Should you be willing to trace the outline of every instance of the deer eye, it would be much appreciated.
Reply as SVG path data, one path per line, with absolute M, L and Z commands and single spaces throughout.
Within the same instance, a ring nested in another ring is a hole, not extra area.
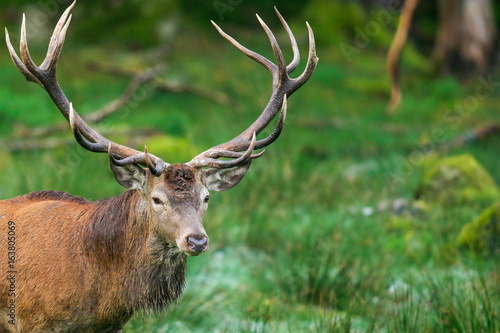
M 207 203 L 209 202 L 210 196 L 208 195 L 204 198 L 204 202 Z
M 152 199 L 154 203 L 154 204 L 158 205 L 162 204 L 162 201 L 157 197 L 153 197 Z

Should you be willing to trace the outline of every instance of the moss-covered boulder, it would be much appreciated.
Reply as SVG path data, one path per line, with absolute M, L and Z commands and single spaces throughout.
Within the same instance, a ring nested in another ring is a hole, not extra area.
M 422 179 L 416 194 L 418 199 L 431 203 L 437 203 L 446 206 L 464 204 L 479 201 L 488 201 L 499 196 L 499 189 L 495 182 L 483 166 L 479 164 L 475 158 L 470 155 L 465 154 L 456 156 L 442 158 L 434 160 L 427 165 L 424 171 Z
M 500 252 L 500 201 L 485 211 L 477 218 L 473 221 L 465 225 L 458 236 L 456 242 L 459 247 L 465 247 L 479 253 L 496 253 Z

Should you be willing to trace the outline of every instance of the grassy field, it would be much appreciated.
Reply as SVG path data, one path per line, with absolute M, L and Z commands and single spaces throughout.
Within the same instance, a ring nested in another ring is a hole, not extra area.
M 182 299 L 163 314 L 139 314 L 125 326 L 124 332 L 500 332 L 500 267 L 497 256 L 479 255 L 453 246 L 462 226 L 476 217 L 494 201 L 447 207 L 428 201 L 425 215 L 398 217 L 378 210 L 380 203 L 414 198 L 422 173 L 418 162 L 401 177 L 402 167 L 415 152 L 423 152 L 433 143 L 435 130 L 442 131 L 446 142 L 486 122 L 500 121 L 500 92 L 496 86 L 492 94 L 460 117 L 450 119 L 449 114 L 476 92 L 479 76 L 462 83 L 454 79 L 433 76 L 429 60 L 409 46 L 403 54 L 403 103 L 394 115 L 386 114 L 390 85 L 384 65 L 389 39 L 383 33 L 348 61 L 339 44 L 353 41 L 340 35 L 330 40 L 325 20 L 317 17 L 319 65 L 311 80 L 290 99 L 287 123 L 282 135 L 252 167 L 240 185 L 226 193 L 214 193 L 204 224 L 212 244 L 209 253 L 189 259 L 188 286 Z M 154 129 L 163 134 L 150 142 L 134 142 L 138 150 L 146 143 L 151 151 L 171 163 L 185 162 L 194 154 L 237 135 L 256 118 L 266 103 L 272 87 L 268 73 L 229 45 L 212 30 L 180 33 L 164 61 L 168 67 L 166 77 L 228 94 L 238 103 L 231 108 L 197 96 L 146 89 L 121 111 L 95 127 L 125 144 L 132 139 L 116 132 L 134 128 Z M 12 142 L 29 138 L 31 129 L 63 120 L 41 87 L 26 82 L 16 70 L 4 47 L 0 54 L 0 200 L 37 190 L 56 189 L 95 200 L 123 193 L 108 167 L 107 157 L 86 152 L 73 142 L 55 149 L 10 153 L 8 147 Z M 152 52 L 126 54 L 69 41 L 61 60 L 59 72 L 61 85 L 81 115 L 93 111 L 122 93 L 129 81 L 88 70 L 86 62 L 99 60 L 141 70 L 152 65 Z M 467 153 L 475 157 L 500 185 L 498 150 L 500 137 L 496 136 L 445 153 L 450 156 Z M 239 41 L 268 56 L 272 55 L 263 32 L 229 30 Z M 305 26 L 302 21 L 292 23 L 305 57 L 307 41 Z M 42 59 L 42 44 L 35 44 L 31 52 Z M 58 139 L 72 139 L 68 128 Z M 288 44 L 284 35 L 279 34 L 282 47 Z M 500 75 L 497 70 L 491 74 L 495 82 Z M 269 25 L 279 31 L 276 20 Z M 315 29 L 315 17 L 308 18 Z

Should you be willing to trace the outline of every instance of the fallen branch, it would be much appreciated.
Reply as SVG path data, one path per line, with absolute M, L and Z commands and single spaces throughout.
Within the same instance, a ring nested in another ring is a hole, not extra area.
M 473 143 L 491 136 L 500 134 L 500 123 L 488 123 L 477 128 L 471 131 L 469 131 L 459 136 L 450 142 L 446 142 L 438 146 L 434 151 L 437 151 L 438 153 L 442 153 Z M 428 153 L 433 152 L 432 150 Z
M 95 123 L 101 121 L 113 113 L 117 110 L 123 107 L 131 100 L 138 89 L 144 84 L 149 82 L 158 80 L 158 76 L 165 71 L 164 66 L 159 66 L 148 70 L 134 75 L 131 82 L 128 86 L 124 92 L 122 96 L 106 105 L 101 109 L 95 111 L 87 115 L 85 118 L 89 123 Z
M 184 93 L 191 93 L 218 103 L 232 107 L 234 107 L 238 104 L 226 94 L 219 92 L 205 89 L 198 87 L 177 82 L 169 81 L 160 78 L 156 78 L 155 83 L 156 88 L 165 92 Z M 88 64 L 91 69 L 99 71 L 103 73 L 121 77 L 129 78 L 138 75 L 135 71 L 108 64 L 104 64 L 95 62 L 92 62 Z
M 388 112 L 393 113 L 401 100 L 401 93 L 399 73 L 399 57 L 402 49 L 407 39 L 407 37 L 414 11 L 419 1 L 420 0 L 407 0 L 404 5 L 396 33 L 388 54 L 388 69 L 392 82 L 391 100 L 388 108 Z

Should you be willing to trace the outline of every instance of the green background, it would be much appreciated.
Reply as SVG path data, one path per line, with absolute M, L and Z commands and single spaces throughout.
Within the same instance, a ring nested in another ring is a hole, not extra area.
M 162 63 L 168 68 L 163 78 L 226 94 L 234 101 L 229 106 L 195 95 L 146 89 L 119 112 L 94 127 L 112 139 L 142 149 L 144 144 L 169 163 L 185 162 L 199 152 L 235 136 L 253 122 L 265 105 L 271 92 L 271 75 L 221 38 L 208 20 L 212 19 L 244 45 L 272 59 L 272 50 L 253 13 L 258 12 L 276 34 L 287 59 L 292 59 L 288 41 L 271 6 L 276 5 L 292 27 L 302 52 L 302 71 L 307 55 L 307 20 L 315 31 L 320 62 L 311 80 L 290 98 L 286 126 L 281 136 L 252 167 L 242 182 L 228 193 L 213 193 L 205 224 L 211 243 L 209 252 L 189 260 L 186 292 L 180 301 L 163 314 L 138 313 L 124 328 L 126 332 L 499 332 L 500 273 L 497 254 L 477 254 L 454 246 L 461 227 L 481 214 L 494 200 L 475 200 L 465 205 L 445 206 L 429 201 L 422 216 L 396 216 L 387 211 L 378 212 L 379 204 L 400 199 L 413 200 L 422 177 L 422 155 L 437 142 L 449 141 L 485 123 L 500 121 L 500 93 L 497 86 L 488 97 L 451 120 L 476 93 L 480 75 L 461 80 L 437 76 L 430 59 L 436 24 L 436 9 L 424 3 L 418 13 L 420 27 L 402 53 L 403 102 L 393 116 L 385 112 L 390 96 L 390 83 L 386 69 L 386 55 L 400 15 L 378 7 L 368 8 L 351 1 L 202 1 L 79 1 L 73 11 L 73 19 L 58 69 L 59 83 L 82 116 L 99 108 L 120 95 L 130 81 L 93 70 L 89 62 L 113 64 L 138 72 Z M 29 140 L 32 129 L 64 120 L 41 87 L 26 82 L 12 63 L 5 46 L 0 51 L 0 200 L 39 190 L 56 189 L 93 200 L 121 194 L 123 190 L 114 179 L 105 156 L 84 151 L 72 140 L 69 128 L 49 138 L 67 143 L 57 148 L 13 153 L 9 148 L 13 143 Z M 16 44 L 22 15 L 26 11 L 31 53 L 37 63 L 43 59 L 52 28 L 68 3 L 63 1 L 1 1 L 0 22 L 8 28 Z M 449 151 L 443 155 L 472 154 L 500 184 L 498 153 L 500 137 L 495 136 Z M 135 129 L 154 129 L 159 135 L 139 142 L 125 132 Z M 370 25 L 375 28 L 364 47 L 357 47 L 356 40 Z M 500 74 L 496 68 L 480 77 L 499 82 Z

